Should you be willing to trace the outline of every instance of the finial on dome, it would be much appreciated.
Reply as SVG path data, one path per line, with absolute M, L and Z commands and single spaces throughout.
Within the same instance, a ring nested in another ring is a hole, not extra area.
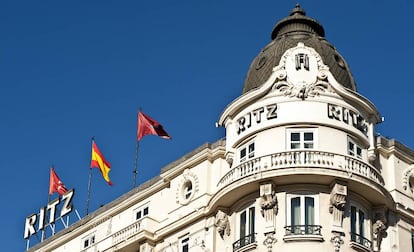
M 296 15 L 300 14 L 298 15 L 302 15 L 305 16 L 306 14 L 306 12 L 301 8 L 299 3 L 297 3 L 294 9 L 293 8 L 290 14 L 290 16 Z

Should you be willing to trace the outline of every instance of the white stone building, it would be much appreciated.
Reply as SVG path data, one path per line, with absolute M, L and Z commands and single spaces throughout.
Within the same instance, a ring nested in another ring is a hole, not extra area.
M 247 75 L 242 95 L 227 106 L 218 121 L 218 125 L 226 128 L 225 140 L 203 145 L 162 169 L 160 175 L 94 212 L 53 236 L 29 249 L 34 252 L 98 252 L 111 251 L 128 252 L 245 251 L 353 251 L 413 251 L 414 219 L 414 151 L 394 140 L 390 140 L 376 135 L 375 126 L 382 120 L 374 104 L 356 92 L 356 86 L 346 61 L 324 37 L 324 28 L 315 20 L 310 17 L 297 5 L 288 17 L 281 20 L 272 31 L 272 40 L 252 62 Z

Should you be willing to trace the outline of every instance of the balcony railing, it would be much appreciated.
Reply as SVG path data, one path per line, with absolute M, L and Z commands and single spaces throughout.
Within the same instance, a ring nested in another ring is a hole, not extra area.
M 351 241 L 360 245 L 368 249 L 369 251 L 372 247 L 372 242 L 368 239 L 364 237 L 363 236 L 356 233 L 351 232 L 350 234 L 351 238 Z
M 262 171 L 266 171 L 276 169 L 304 167 L 326 168 L 331 169 L 341 170 L 346 172 L 350 175 L 355 174 L 365 177 L 379 184 L 384 185 L 384 181 L 382 177 L 375 167 L 359 159 L 349 156 L 327 152 L 311 150 L 293 150 L 291 151 L 281 152 L 248 160 L 233 168 L 221 178 L 217 185 L 219 187 L 223 187 L 235 181 L 258 173 Z
M 321 231 L 322 227 L 319 225 L 294 225 L 292 226 L 285 226 L 285 235 L 321 235 Z
M 133 223 L 128 226 L 117 232 L 112 235 L 112 243 L 115 244 L 116 244 L 129 238 L 141 231 L 141 229 L 142 219 Z
M 255 235 L 254 233 L 243 237 L 237 241 L 233 243 L 233 251 L 237 251 L 244 247 L 249 245 L 255 243 Z

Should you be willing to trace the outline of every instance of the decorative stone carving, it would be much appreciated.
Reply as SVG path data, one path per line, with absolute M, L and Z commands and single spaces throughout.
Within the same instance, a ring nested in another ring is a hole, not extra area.
M 334 247 L 334 252 L 339 252 L 340 250 L 341 245 L 345 244 L 344 243 L 344 242 L 340 234 L 341 233 L 334 233 L 334 236 L 330 239 L 331 243 L 333 243 Z
M 332 188 L 332 190 L 330 196 L 330 200 L 329 211 L 333 216 L 333 222 L 332 231 L 341 232 L 343 232 L 342 225 L 344 210 L 346 204 L 347 190 L 347 186 L 342 184 L 337 183 L 336 182 Z
M 410 184 L 410 180 L 414 180 L 414 163 L 407 168 L 407 169 L 403 171 L 402 178 L 403 189 L 405 190 L 410 189 L 410 190 L 413 194 L 414 190 L 414 185 L 412 185 Z
M 199 180 L 196 174 L 192 173 L 189 169 L 185 169 L 182 176 L 183 177 L 179 184 L 178 185 L 176 193 L 176 202 L 182 205 L 187 205 L 198 191 L 199 191 Z
M 265 245 L 267 249 L 268 252 L 271 252 L 273 247 L 273 244 L 277 242 L 277 239 L 275 237 L 274 232 L 270 232 L 270 233 L 265 234 L 265 238 L 263 242 L 263 245 Z
M 217 231 L 222 239 L 224 238 L 224 234 L 226 234 L 228 236 L 229 236 L 231 231 L 230 228 L 230 224 L 229 219 L 227 214 L 221 210 L 218 210 L 218 211 L 215 217 L 215 221 L 214 225 L 217 227 Z
M 276 66 L 273 70 L 276 74 L 276 82 L 275 89 L 278 90 L 286 96 L 293 97 L 297 97 L 303 100 L 309 97 L 314 97 L 329 90 L 329 86 L 327 82 L 327 76 L 325 72 L 329 70 L 327 66 L 323 64 L 322 59 L 318 53 L 313 48 L 307 47 L 302 43 L 298 43 L 297 46 L 286 51 L 284 55 L 282 56 L 278 66 Z
M 387 237 L 387 233 L 386 230 L 387 228 L 385 224 L 382 220 L 377 220 L 373 225 L 373 233 L 374 247 L 374 251 L 380 251 L 382 240 L 383 238 Z
M 260 185 L 260 201 L 261 213 L 266 222 L 272 226 L 274 226 L 274 225 L 273 221 L 278 212 L 278 202 L 274 186 L 272 183 L 264 183 Z
M 262 216 L 267 220 L 265 221 L 269 221 L 273 219 L 273 215 L 277 215 L 278 211 L 278 202 L 276 194 L 276 193 L 274 190 L 270 193 L 272 194 L 264 194 L 263 197 L 262 195 L 260 200 L 261 212 Z
M 387 231 L 387 225 L 388 219 L 387 221 L 388 209 L 384 206 L 378 206 L 373 208 L 375 213 L 374 217 L 374 221 L 375 221 L 372 226 L 373 238 L 373 250 L 376 251 L 381 251 L 381 247 L 382 239 L 388 236 L 387 235 L 386 229 Z
M 296 85 L 289 84 L 288 82 L 281 82 L 276 85 L 276 88 L 286 96 L 291 97 L 295 97 L 299 98 L 303 100 L 309 97 L 314 97 L 319 95 L 324 92 L 328 88 L 328 84 L 323 82 L 309 84 L 303 83 Z

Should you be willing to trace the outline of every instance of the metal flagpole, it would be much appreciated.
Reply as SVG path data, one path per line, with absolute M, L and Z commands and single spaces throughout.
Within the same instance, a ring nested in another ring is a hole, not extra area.
M 136 142 L 136 152 L 134 165 L 134 169 L 133 174 L 134 174 L 133 179 L 133 188 L 137 187 L 136 186 L 137 169 L 138 155 L 139 143 L 138 139 Z
M 87 216 L 89 212 L 89 208 L 90 194 L 91 181 L 92 175 L 92 169 L 91 167 L 89 168 L 90 170 L 88 182 L 87 198 L 86 203 L 86 214 Z M 92 139 L 92 143 L 93 145 L 94 138 L 93 136 Z
M 136 186 L 137 168 L 138 157 L 139 143 L 138 137 L 139 123 L 139 114 L 142 110 L 140 106 L 137 116 L 137 127 L 136 134 L 137 132 L 136 138 L 137 136 L 136 147 L 135 160 L 134 164 L 133 179 L 133 188 L 137 187 Z

